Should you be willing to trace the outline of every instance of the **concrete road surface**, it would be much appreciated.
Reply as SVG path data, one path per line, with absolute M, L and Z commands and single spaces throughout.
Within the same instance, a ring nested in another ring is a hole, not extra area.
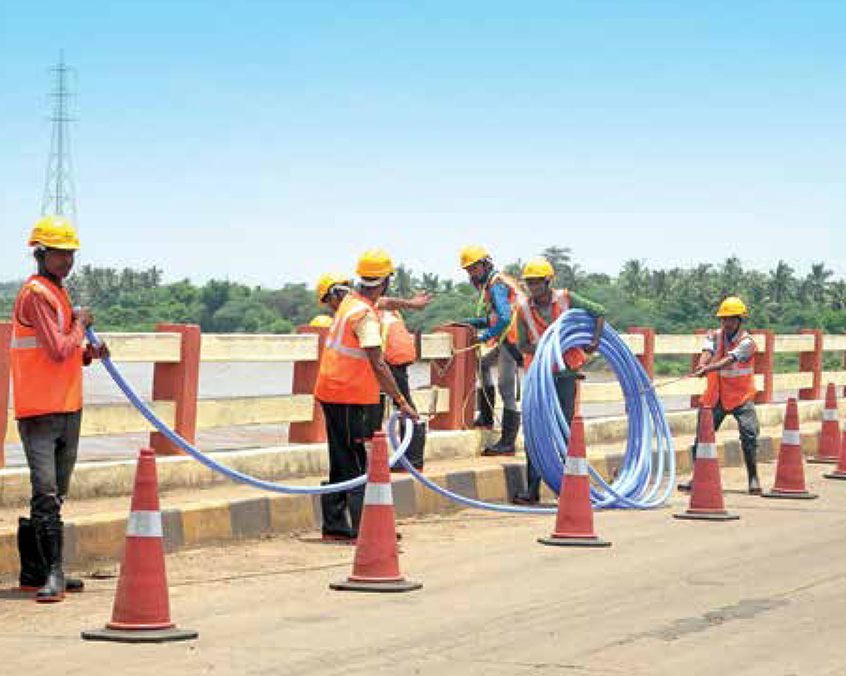
M 396 595 L 334 592 L 327 585 L 349 574 L 352 549 L 283 538 L 169 556 L 172 615 L 179 626 L 200 630 L 199 641 L 145 646 L 82 642 L 78 632 L 102 625 L 110 616 L 115 579 L 89 581 L 89 592 L 54 606 L 41 606 L 7 591 L 0 596 L 0 674 L 112 676 L 156 676 L 204 674 L 331 675 L 388 674 L 517 676 L 546 674 L 628 676 L 752 676 L 846 675 L 846 482 L 819 481 L 821 469 L 813 468 L 811 486 L 822 494 L 817 501 L 769 501 L 729 491 L 726 504 L 743 518 L 729 523 L 682 522 L 670 516 L 684 505 L 681 498 L 668 508 L 647 513 L 609 512 L 596 515 L 597 532 L 614 542 L 610 549 L 551 548 L 534 543 L 536 537 L 546 535 L 553 524 L 548 517 L 512 517 L 472 512 L 402 524 L 402 573 L 425 584 L 421 591 Z M 725 486 L 740 488 L 742 477 L 737 470 L 727 473 Z

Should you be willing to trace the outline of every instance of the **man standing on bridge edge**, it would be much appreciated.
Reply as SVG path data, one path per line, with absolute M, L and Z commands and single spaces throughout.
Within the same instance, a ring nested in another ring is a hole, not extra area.
M 477 391 L 477 397 L 479 413 L 473 425 L 478 428 L 489 429 L 493 426 L 495 402 L 495 391 L 492 375 L 493 365 L 497 366 L 498 378 L 497 385 L 503 401 L 503 413 L 500 439 L 494 444 L 485 447 L 481 455 L 504 456 L 514 456 L 515 444 L 520 425 L 520 416 L 516 402 L 518 370 L 523 358 L 517 347 L 516 305 L 522 294 L 516 281 L 504 273 L 497 271 L 487 249 L 477 245 L 463 247 L 460 253 L 460 264 L 467 274 L 470 281 L 479 291 L 475 317 L 460 322 L 482 330 L 477 339 L 480 344 L 486 344 L 491 349 L 480 359 L 481 385 Z
M 741 445 L 748 478 L 748 490 L 750 494 L 761 495 L 761 488 L 757 473 L 757 453 L 759 426 L 754 401 L 756 390 L 754 380 L 754 359 L 757 348 L 750 334 L 742 328 L 743 319 L 748 316 L 747 309 L 742 300 L 736 297 L 727 297 L 721 304 L 716 315 L 719 319 L 721 328 L 707 334 L 698 364 L 692 375 L 707 378 L 707 387 L 701 399 L 701 407 L 712 407 L 715 432 L 719 429 L 727 414 L 732 414 L 737 421 Z M 692 484 L 688 481 L 679 485 L 679 490 L 688 491 Z M 696 443 L 691 450 L 694 461 L 696 456 Z
M 567 289 L 553 289 L 552 284 L 555 274 L 553 267 L 545 258 L 538 258 L 528 262 L 521 273 L 530 297 L 520 299 L 517 306 L 518 320 L 518 347 L 524 355 L 524 366 L 528 369 L 540 338 L 548 327 L 562 314 L 570 309 L 583 309 L 595 320 L 591 342 L 583 348 L 571 348 L 565 351 L 563 357 L 566 369 L 553 375 L 558 402 L 569 426 L 575 413 L 577 387 L 576 380 L 584 377 L 579 371 L 587 360 L 587 355 L 594 353 L 598 348 L 604 325 L 605 308 Z M 527 505 L 536 504 L 540 497 L 540 475 L 527 455 L 527 492 L 519 492 L 512 498 L 515 504 Z
M 382 332 L 377 309 L 378 302 L 388 288 L 394 268 L 390 259 L 383 250 L 367 250 L 359 259 L 356 272 L 360 279 L 357 290 L 345 293 L 337 308 L 324 348 L 315 389 L 315 397 L 321 403 L 326 423 L 330 470 L 329 482 L 335 483 L 352 479 L 365 473 L 367 465 L 365 440 L 371 438 L 373 431 L 368 423 L 368 407 L 379 403 L 380 387 L 394 402 L 402 414 L 418 423 L 418 416 L 412 405 L 401 393 L 383 357 L 382 348 Z M 350 491 L 322 495 L 321 503 L 323 515 L 322 535 L 325 539 L 356 540 L 363 505 L 364 485 Z M 348 508 L 350 517 L 349 523 L 345 515 Z
M 82 347 L 85 329 L 94 322 L 88 308 L 73 308 L 63 282 L 71 272 L 79 242 L 71 225 L 62 217 L 47 217 L 35 224 L 28 244 L 33 247 L 38 269 L 22 286 L 15 301 L 12 319 L 13 330 L 10 353 L 15 416 L 30 472 L 32 491 L 30 519 L 20 519 L 18 537 L 21 565 L 20 584 L 22 589 L 37 589 L 36 600 L 40 602 L 62 601 L 65 591 L 82 591 L 82 581 L 65 577 L 62 569 L 63 535 L 61 509 L 75 464 L 80 433 L 82 401 L 82 367 L 91 363 L 92 359 L 109 356 L 106 345 Z

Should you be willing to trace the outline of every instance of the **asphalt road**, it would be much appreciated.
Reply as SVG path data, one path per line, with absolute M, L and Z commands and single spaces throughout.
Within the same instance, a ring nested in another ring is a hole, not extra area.
M 610 549 L 553 548 L 535 544 L 553 525 L 548 517 L 514 517 L 472 512 L 402 524 L 402 573 L 425 584 L 422 590 L 402 595 L 332 592 L 327 585 L 348 575 L 353 550 L 283 538 L 169 556 L 172 617 L 180 626 L 200 630 L 199 641 L 147 646 L 82 642 L 78 631 L 100 626 L 110 617 L 114 580 L 89 581 L 89 592 L 54 606 L 40 606 L 9 592 L 0 595 L 0 674 L 122 675 L 219 674 L 342 676 L 377 673 L 443 676 L 569 674 L 621 676 L 708 675 L 828 676 L 846 674 L 843 643 L 846 616 L 846 482 L 820 481 L 821 470 L 813 467 L 811 485 L 822 494 L 816 501 L 769 501 L 728 490 L 727 505 L 743 518 L 729 523 L 683 522 L 670 515 L 685 505 L 681 497 L 666 509 L 640 513 L 611 512 L 596 514 L 597 532 L 614 543 Z M 725 473 L 726 488 L 740 488 L 743 475 L 735 469 Z

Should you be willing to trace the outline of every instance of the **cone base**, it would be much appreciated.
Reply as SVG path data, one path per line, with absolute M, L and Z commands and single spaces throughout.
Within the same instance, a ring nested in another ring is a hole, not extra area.
M 836 471 L 832 473 L 825 473 L 823 476 L 828 479 L 846 480 L 846 472 L 842 472 Z
M 767 498 L 794 499 L 815 499 L 819 497 L 817 494 L 813 494 L 806 491 L 798 492 L 781 491 L 775 488 L 770 491 L 762 493 L 760 497 Z
M 678 519 L 693 520 L 720 521 L 739 520 L 739 515 L 732 514 L 728 512 L 689 512 L 673 514 L 673 517 Z
M 395 581 L 375 582 L 348 580 L 329 584 L 330 588 L 334 590 L 386 593 L 398 593 L 412 591 L 422 588 L 422 583 L 403 579 Z
M 811 464 L 837 464 L 839 458 L 832 456 L 833 457 L 825 456 L 817 456 L 806 459 L 806 461 Z
M 106 628 L 81 632 L 81 637 L 85 640 L 90 640 L 132 643 L 155 643 L 197 639 L 199 634 L 196 630 L 179 629 L 174 627 L 169 629 L 147 630 L 119 630 Z
M 556 546 L 589 547 L 607 547 L 611 546 L 611 542 L 607 541 L 595 536 L 591 537 L 560 537 L 553 534 L 545 538 L 538 538 L 537 542 L 545 545 Z

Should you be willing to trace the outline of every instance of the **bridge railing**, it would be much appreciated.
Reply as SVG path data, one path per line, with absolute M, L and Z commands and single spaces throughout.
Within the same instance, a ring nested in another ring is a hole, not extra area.
M 197 326 L 161 324 L 155 333 L 104 333 L 116 363 L 153 363 L 152 406 L 156 414 L 183 437 L 194 442 L 197 431 L 225 427 L 290 423 L 289 438 L 290 443 L 312 443 L 326 440 L 321 411 L 312 394 L 327 329 L 307 326 L 290 335 L 202 334 Z M 806 330 L 796 334 L 776 335 L 769 331 L 752 331 L 759 348 L 755 363 L 759 403 L 769 403 L 775 392 L 796 392 L 801 399 L 821 399 L 823 384 L 830 382 L 846 387 L 846 362 L 841 358 L 839 370 L 822 371 L 824 352 L 846 353 L 846 335 L 826 335 L 820 330 Z M 430 365 L 430 386 L 415 390 L 413 396 L 417 409 L 430 414 L 431 429 L 461 429 L 469 427 L 475 404 L 476 352 L 468 349 L 472 332 L 460 326 L 443 326 L 419 337 L 420 359 Z M 201 363 L 293 363 L 291 394 L 271 396 L 237 396 L 202 398 L 198 397 Z M 693 363 L 701 352 L 702 336 L 657 334 L 650 327 L 633 327 L 622 337 L 650 375 L 654 374 L 656 357 L 688 355 Z M 149 431 L 150 425 L 126 402 L 86 405 L 82 428 L 82 436 L 108 436 Z M 0 322 L 0 468 L 3 464 L 3 442 L 19 440 L 13 414 L 10 409 L 8 349 L 12 327 Z M 581 388 L 582 403 L 619 402 L 622 396 L 617 382 L 592 382 L 590 377 Z M 690 396 L 693 407 L 704 386 L 700 379 L 683 379 L 660 388 L 660 396 Z M 796 372 L 775 373 L 773 367 L 775 354 L 794 354 L 798 356 Z M 150 432 L 150 444 L 161 454 L 177 452 L 159 433 Z M 659 377 L 657 385 L 672 380 Z

